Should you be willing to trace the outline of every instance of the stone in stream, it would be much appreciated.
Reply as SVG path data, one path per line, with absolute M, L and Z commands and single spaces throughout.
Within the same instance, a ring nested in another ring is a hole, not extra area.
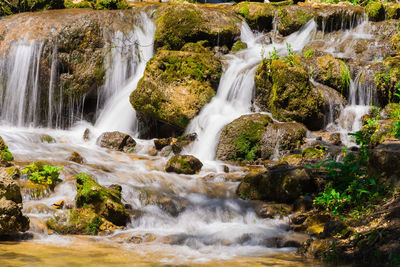
M 43 135 L 40 135 L 40 139 L 42 143 L 54 143 L 56 142 L 54 138 L 49 135 L 45 134 L 41 134 Z
M 12 154 L 9 150 L 2 137 L 0 137 L 0 166 L 3 167 L 8 167 L 12 165 L 12 160 L 13 162 L 14 158 Z
M 200 160 L 193 156 L 189 155 L 176 155 L 172 157 L 171 157 L 167 163 L 166 167 L 166 171 L 169 172 L 174 172 L 180 174 L 194 174 L 198 173 L 201 169 L 203 165 Z
M 22 214 L 22 198 L 19 187 L 9 176 L 0 175 L 0 235 L 11 235 L 15 234 L 19 232 L 26 232 L 29 228 L 29 219 Z
M 85 161 L 83 157 L 78 153 L 77 152 L 73 152 L 71 156 L 68 159 L 68 160 L 79 164 L 83 164 Z
M 136 144 L 136 142 L 133 138 L 127 134 L 116 131 L 112 132 L 106 132 L 101 135 L 97 140 L 97 144 L 103 147 L 119 151 L 130 152 L 130 151 L 134 151 Z
M 77 194 L 75 198 L 77 208 L 87 207 L 93 209 L 95 213 L 109 221 L 118 226 L 125 226 L 130 220 L 129 214 L 124 206 L 121 201 L 121 192 L 122 188 L 118 185 L 111 186 L 110 188 L 106 188 L 98 184 L 93 178 L 88 175 L 84 173 L 81 173 L 76 176 L 76 180 Z

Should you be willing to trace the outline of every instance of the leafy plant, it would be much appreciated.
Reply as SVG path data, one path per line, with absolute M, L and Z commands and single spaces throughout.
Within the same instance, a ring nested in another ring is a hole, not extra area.
M 294 54 L 290 43 L 287 42 L 286 44 L 287 50 L 287 56 L 285 60 L 285 62 L 291 65 L 292 66 L 293 66 L 294 58 L 295 55 Z
M 58 182 L 62 181 L 63 180 L 59 179 L 60 171 L 64 168 L 63 166 L 57 167 L 49 165 L 44 165 L 40 163 L 32 163 L 32 164 L 25 167 L 22 171 L 23 174 L 27 174 L 29 179 L 33 182 L 35 183 L 42 184 L 54 185 Z
M 305 59 L 309 59 L 311 56 L 312 58 L 312 56 L 314 52 L 312 49 L 309 49 L 305 52 L 304 57 Z

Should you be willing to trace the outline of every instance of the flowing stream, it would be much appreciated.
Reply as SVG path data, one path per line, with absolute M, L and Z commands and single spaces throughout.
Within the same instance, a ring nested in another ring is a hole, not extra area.
M 58 247 L 67 248 L 74 245 L 81 247 L 89 242 L 93 250 L 108 253 L 107 247 L 116 254 L 120 252 L 128 259 L 137 258 L 144 262 L 181 263 L 196 263 L 225 261 L 228 266 L 234 266 L 229 261 L 239 256 L 243 258 L 254 257 L 251 261 L 269 262 L 264 256 L 294 252 L 295 248 L 280 246 L 282 240 L 292 234 L 287 228 L 287 219 L 264 219 L 257 216 L 251 203 L 237 199 L 235 192 L 238 183 L 233 179 L 244 173 L 240 167 L 230 166 L 229 179 L 214 160 L 219 133 L 223 126 L 242 115 L 253 112 L 254 76 L 258 63 L 276 48 L 279 55 L 286 54 L 286 43 L 290 43 L 294 52 L 300 52 L 314 37 L 318 25 L 312 20 L 298 31 L 287 37 L 284 41 L 265 44 L 263 35 L 252 32 L 246 23 L 242 25 L 241 40 L 248 45 L 248 49 L 226 56 L 227 66 L 222 76 L 216 96 L 189 125 L 187 133 L 196 132 L 199 139 L 185 152 L 195 155 L 206 163 L 200 173 L 192 176 L 165 173 L 164 168 L 167 158 L 159 156 L 150 156 L 148 151 L 153 141 L 136 139 L 138 143 L 136 153 L 130 154 L 106 150 L 96 145 L 96 139 L 102 132 L 117 130 L 137 135 L 137 126 L 135 113 L 129 102 L 129 95 L 136 87 L 143 74 L 147 61 L 152 57 L 155 25 L 146 14 L 142 13 L 140 23 L 130 34 L 114 33 L 110 56 L 105 63 L 107 67 L 106 80 L 98 101 L 97 118 L 95 125 L 82 121 L 65 130 L 58 128 L 63 125 L 72 125 L 82 114 L 82 103 L 71 103 L 71 113 L 61 117 L 61 110 L 54 96 L 53 79 L 49 83 L 49 96 L 47 110 L 48 128 L 39 128 L 39 119 L 35 116 L 43 98 L 38 92 L 39 62 L 43 44 L 24 40 L 15 43 L 7 59 L 0 60 L 0 88 L 4 93 L 1 97 L 0 133 L 16 158 L 17 166 L 40 160 L 65 167 L 61 175 L 62 183 L 42 199 L 36 199 L 29 194 L 24 194 L 24 213 L 30 217 L 33 239 L 27 242 L 27 251 L 32 251 L 31 241 L 51 251 L 67 253 Z M 63 199 L 67 205 L 73 205 L 76 192 L 74 177 L 78 172 L 85 172 L 96 178 L 101 185 L 121 184 L 123 201 L 132 207 L 132 222 L 123 230 L 116 230 L 111 236 L 91 237 L 74 237 L 49 234 L 43 223 L 56 212 L 50 206 Z M 362 83 L 361 73 L 352 81 L 349 106 L 342 110 L 344 114 L 350 110 L 356 113 L 356 121 L 364 114 L 373 96 Z M 73 152 L 78 152 L 85 160 L 85 165 L 76 164 L 66 159 Z M 47 143 L 40 141 L 43 134 L 51 135 L 57 142 Z M 90 141 L 83 141 L 83 135 L 86 128 L 90 129 Z M 99 255 L 97 263 L 101 266 L 101 260 L 111 260 Z M 148 239 L 140 244 L 131 240 Z M 347 131 L 356 129 L 360 125 L 353 125 Z M 56 73 L 55 67 L 51 67 L 52 73 Z M 55 46 L 53 55 L 58 52 Z

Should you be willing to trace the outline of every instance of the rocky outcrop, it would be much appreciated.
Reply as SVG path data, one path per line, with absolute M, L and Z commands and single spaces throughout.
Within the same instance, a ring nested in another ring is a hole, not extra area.
M 290 5 L 292 6 L 286 6 L 278 9 L 277 14 L 277 28 L 278 32 L 284 36 L 288 35 L 297 31 L 309 21 L 313 18 L 313 8 L 306 6 Z
M 106 188 L 98 184 L 93 178 L 88 175 L 84 173 L 81 173 L 76 176 L 76 180 L 77 194 L 75 198 L 77 208 L 81 208 L 83 207 L 93 209 L 95 213 L 109 221 L 118 226 L 125 226 L 130 219 L 129 215 L 125 207 L 121 201 L 121 186 L 116 185 L 109 188 Z
M 29 219 L 22 214 L 22 198 L 19 187 L 10 177 L 1 173 L 0 178 L 0 235 L 11 235 L 15 234 L 19 232 L 26 232 L 29 228 Z
M 119 151 L 130 152 L 134 151 L 135 150 L 136 142 L 130 135 L 116 131 L 112 132 L 106 132 L 101 135 L 97 140 L 97 144 L 102 147 Z
M 400 169 L 395 167 L 400 160 L 400 141 L 386 141 L 376 147 L 370 152 L 369 165 L 368 165 L 370 172 L 374 174 L 378 174 L 382 175 L 386 177 L 399 177 L 400 175 Z M 396 178 L 397 179 L 400 183 L 400 179 Z
M 191 4 L 187 2 L 181 3 L 175 3 L 161 7 L 157 12 L 157 23 L 156 21 L 157 30 L 155 36 L 155 47 L 170 50 L 179 50 L 188 42 L 206 41 L 209 46 L 227 46 L 229 49 L 240 34 L 240 18 L 236 16 L 233 12 L 228 9 L 223 9 Z
M 269 124 L 266 128 L 262 135 L 260 142 L 261 157 L 264 159 L 271 159 L 275 156 L 283 156 L 299 148 L 304 143 L 304 139 L 306 135 L 307 129 L 305 126 L 299 123 L 291 122 L 285 123 L 277 123 Z M 279 154 L 275 155 L 276 151 Z
M 143 115 L 152 119 L 183 131 L 188 124 L 198 113 L 203 106 L 208 103 L 215 94 L 222 71 L 222 66 L 220 61 L 209 51 L 205 51 L 201 53 L 185 51 L 174 51 L 160 50 L 148 63 L 143 77 L 140 81 L 136 90 L 131 93 L 130 100 L 132 105 L 136 111 Z
M 272 30 L 273 26 L 273 21 L 275 13 L 277 8 L 269 4 L 250 2 L 244 1 L 235 6 L 235 12 L 240 15 L 244 17 L 249 26 L 253 29 L 260 31 L 268 31 Z
M 198 173 L 201 169 L 203 165 L 200 160 L 193 156 L 189 155 L 176 155 L 172 157 L 167 161 L 166 168 L 165 168 L 167 172 L 174 172 L 180 174 L 194 174 Z
M 377 93 L 379 102 L 382 106 L 386 105 L 391 102 L 399 102 L 400 98 L 396 96 L 398 86 L 400 79 L 400 56 L 395 56 L 397 57 L 388 58 L 383 61 L 380 69 L 375 74 L 375 81 L 377 85 Z
M 229 161 L 239 161 L 244 160 L 249 161 L 257 159 L 261 156 L 260 143 L 261 138 L 266 126 L 272 122 L 272 120 L 268 115 L 258 114 L 253 114 L 249 115 L 244 115 L 228 124 L 222 129 L 216 153 L 216 158 L 220 160 Z
M 385 11 L 384 7 L 382 3 L 377 1 L 373 1 L 369 3 L 365 8 L 367 15 L 368 19 L 372 21 L 380 21 L 385 19 Z
M 293 169 L 281 168 L 269 170 L 259 173 L 251 173 L 247 175 L 239 185 L 237 189 L 237 193 L 241 198 L 246 199 L 270 201 L 274 201 L 280 203 L 292 203 L 299 197 L 304 194 L 310 194 L 315 192 L 317 188 L 314 181 L 310 176 L 305 169 L 297 168 Z
M 325 102 L 320 92 L 314 90 L 309 80 L 308 73 L 302 65 L 298 56 L 294 56 L 289 60 L 280 59 L 269 62 L 264 61 L 260 64 L 255 75 L 256 95 L 256 103 L 262 110 L 271 112 L 274 117 L 282 121 L 295 121 L 300 122 L 306 125 L 308 129 L 313 130 L 322 129 L 324 122 L 324 118 L 323 109 Z
M 0 17 L 14 14 L 24 12 L 29 12 L 42 10 L 55 9 L 60 9 L 64 8 L 64 0 L 32 0 L 26 1 L 12 0 L 8 0 L 6 1 L 1 1 L 0 4 Z
M 12 160 L 13 162 L 14 158 L 12 154 L 9 150 L 7 145 L 5 143 L 1 136 L 0 138 L 0 166 L 7 167 L 12 165 Z

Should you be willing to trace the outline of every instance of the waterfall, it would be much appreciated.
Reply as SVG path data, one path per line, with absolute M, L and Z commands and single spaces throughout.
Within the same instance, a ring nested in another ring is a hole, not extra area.
M 262 34 L 254 34 L 246 23 L 242 23 L 241 34 L 241 41 L 247 44 L 248 48 L 233 54 L 228 55 L 226 62 L 227 66 L 222 75 L 216 96 L 201 111 L 197 117 L 193 119 L 186 130 L 187 133 L 196 132 L 198 136 L 198 140 L 192 146 L 190 153 L 203 160 L 214 160 L 221 129 L 227 124 L 240 116 L 251 112 L 252 101 L 254 93 L 254 76 L 257 68 L 263 57 L 267 55 L 276 48 L 278 54 L 282 55 L 286 53 L 286 43 L 290 43 L 293 50 L 299 52 L 309 41 L 312 35 L 316 30 L 316 25 L 314 21 L 310 21 L 299 31 L 288 36 L 284 42 L 265 45 L 262 42 Z
M 153 42 L 155 31 L 155 25 L 145 13 L 141 13 L 141 20 L 140 27 L 136 27 L 134 32 L 127 36 L 119 32 L 115 33 L 112 39 L 111 55 L 107 62 L 107 67 L 106 80 L 103 91 L 100 97 L 100 102 L 104 102 L 104 107 L 98 112 L 100 113 L 96 122 L 96 127 L 107 130 L 117 130 L 137 134 L 137 128 L 136 113 L 129 101 L 129 95 L 136 88 L 138 83 L 144 72 L 147 62 L 153 55 Z

